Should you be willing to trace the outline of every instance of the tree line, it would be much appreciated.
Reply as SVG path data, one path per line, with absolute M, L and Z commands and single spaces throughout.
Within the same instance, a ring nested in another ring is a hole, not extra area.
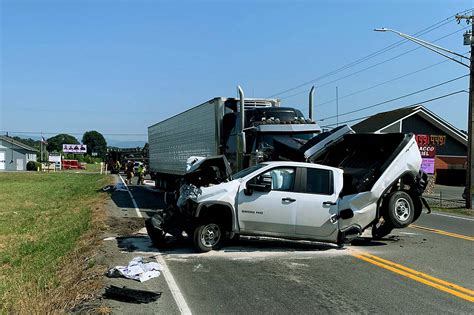
M 20 142 L 37 149 L 41 151 L 41 146 L 43 142 L 43 150 L 45 147 L 48 152 L 62 153 L 63 144 L 80 144 L 76 137 L 68 134 L 59 134 L 49 138 L 44 142 L 41 140 L 34 140 L 30 138 L 26 139 L 21 138 L 16 136 L 12 138 Z M 103 158 L 104 160 L 107 152 L 107 143 L 105 139 L 102 134 L 96 131 L 88 131 L 83 134 L 82 139 L 82 144 L 87 145 L 87 154 L 91 157 L 93 152 L 97 154 L 97 157 Z

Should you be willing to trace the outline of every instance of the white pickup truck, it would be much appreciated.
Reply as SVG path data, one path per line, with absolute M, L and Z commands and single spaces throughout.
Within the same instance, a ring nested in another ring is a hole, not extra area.
M 334 243 L 341 246 L 358 236 L 368 227 L 372 227 L 373 238 L 380 238 L 390 233 L 393 228 L 404 228 L 418 218 L 425 203 L 421 196 L 426 186 L 426 175 L 420 171 L 421 158 L 414 136 L 410 134 L 354 134 L 347 126 L 312 140 L 303 146 L 305 162 L 280 161 L 258 164 L 233 175 L 229 181 L 208 187 L 186 186 L 188 193 L 183 191 L 177 206 L 171 207 L 146 222 L 148 232 L 156 246 L 162 246 L 165 233 L 176 235 L 185 231 L 192 240 L 198 251 L 205 252 L 220 247 L 225 239 L 240 235 L 268 236 L 292 239 L 313 240 Z

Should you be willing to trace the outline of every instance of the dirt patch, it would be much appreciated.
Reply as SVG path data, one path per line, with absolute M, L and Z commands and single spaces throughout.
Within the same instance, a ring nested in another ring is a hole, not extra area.
M 134 234 L 139 230 L 143 228 L 144 226 L 145 219 L 141 218 L 129 217 L 125 218 L 109 216 L 107 220 L 108 229 L 108 233 L 116 235 L 113 236 L 128 236 Z

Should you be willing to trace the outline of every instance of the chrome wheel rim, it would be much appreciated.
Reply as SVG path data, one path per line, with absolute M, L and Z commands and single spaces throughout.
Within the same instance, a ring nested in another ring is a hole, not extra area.
M 206 225 L 203 229 L 201 233 L 201 243 L 206 247 L 212 248 L 213 247 L 220 241 L 221 235 L 220 227 L 216 224 L 213 223 Z
M 398 198 L 395 204 L 395 215 L 397 219 L 401 221 L 405 221 L 409 218 L 411 210 L 410 204 L 406 198 Z

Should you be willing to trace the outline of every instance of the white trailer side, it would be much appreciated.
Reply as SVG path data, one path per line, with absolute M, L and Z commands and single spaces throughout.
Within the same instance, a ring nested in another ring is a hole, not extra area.
M 215 98 L 204 103 L 149 127 L 148 130 L 149 154 L 149 163 L 150 171 L 154 173 L 160 173 L 176 175 L 184 175 L 186 168 L 186 160 L 191 156 L 202 156 L 206 157 L 220 154 L 220 137 L 221 123 L 224 112 L 224 100 L 221 98 Z

